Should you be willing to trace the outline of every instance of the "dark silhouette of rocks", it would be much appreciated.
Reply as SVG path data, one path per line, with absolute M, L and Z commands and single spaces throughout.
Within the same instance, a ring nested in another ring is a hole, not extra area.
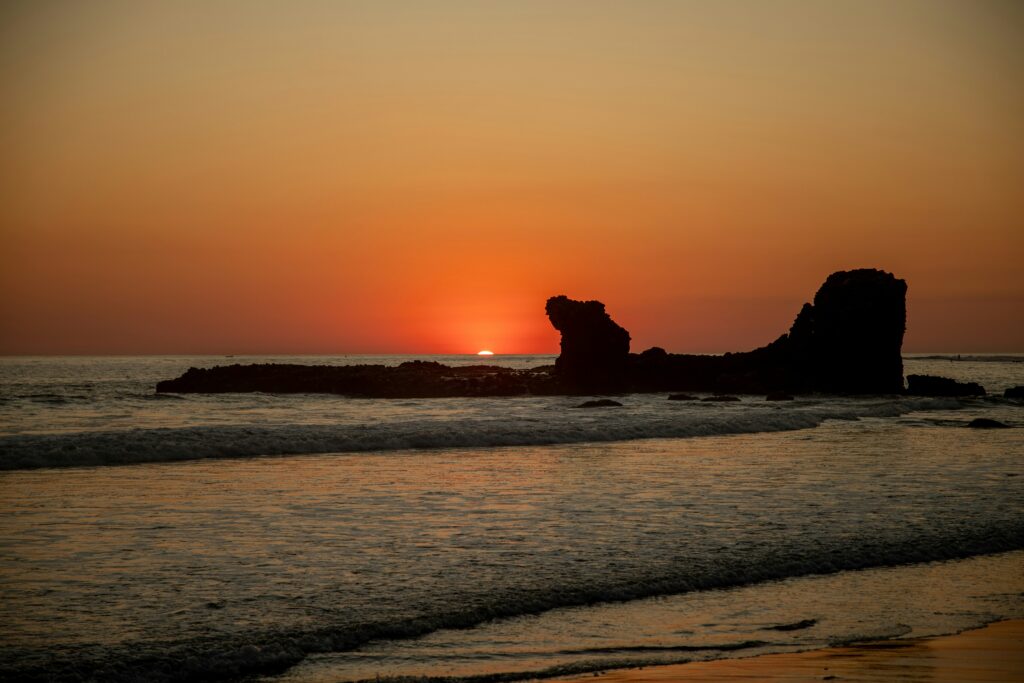
M 700 400 L 706 402 L 736 402 L 742 400 L 736 396 L 726 395 L 715 395 L 713 396 L 706 397 Z
M 1013 399 L 1024 399 L 1024 385 L 1007 388 L 1004 392 L 1004 398 Z
M 906 311 L 905 307 L 906 283 L 883 271 L 870 269 L 836 272 L 828 277 L 816 294 L 812 305 L 805 305 L 794 322 L 787 339 L 790 364 L 801 380 L 812 385 L 816 391 L 847 393 L 897 393 L 902 390 L 903 378 L 901 348 L 905 330 Z
M 320 366 L 285 364 L 262 364 L 221 366 L 207 369 L 191 368 L 178 378 L 157 383 L 157 392 L 202 393 L 258 392 L 273 393 L 327 393 L 379 398 L 425 398 L 471 396 L 509 396 L 527 394 L 551 395 L 565 393 L 549 367 L 521 370 L 482 365 L 451 367 L 435 362 L 411 361 L 394 367 L 380 365 Z
M 673 394 L 668 396 L 668 400 L 673 401 L 694 401 L 698 400 L 698 397 L 687 394 L 681 393 Z
M 796 400 L 794 396 L 787 394 L 783 392 L 772 392 L 767 395 L 765 399 L 767 401 L 789 401 Z
M 905 329 L 906 282 L 886 272 L 872 269 L 835 272 L 826 279 L 811 303 L 804 304 L 789 331 L 768 345 L 748 352 L 727 353 L 722 356 L 670 354 L 657 347 L 630 356 L 631 389 L 643 391 L 704 391 L 754 394 L 819 392 L 853 394 L 880 394 L 903 393 L 901 346 Z
M 193 368 L 177 379 L 158 383 L 157 392 L 220 392 L 331 393 L 370 397 L 424 397 L 586 394 L 641 392 L 703 392 L 717 394 L 758 394 L 779 397 L 811 392 L 854 394 L 890 394 L 903 392 L 901 347 L 905 328 L 906 283 L 887 272 L 871 269 L 835 272 L 826 279 L 811 302 L 803 305 L 788 332 L 766 346 L 751 351 L 713 356 L 669 353 L 657 346 L 638 354 L 630 353 L 630 334 L 610 317 L 601 301 L 575 301 L 563 295 L 548 299 L 545 312 L 561 336 L 561 353 L 553 367 L 518 370 L 491 366 L 449 367 L 433 362 L 413 361 L 396 367 L 374 366 L 231 365 L 202 370 Z M 914 387 L 924 395 L 974 395 L 970 393 L 939 393 L 927 382 Z
M 966 426 L 970 428 L 981 429 L 997 429 L 1010 428 L 1010 426 L 999 421 L 987 418 L 975 418 Z
M 980 384 L 972 382 L 966 383 L 943 377 L 916 374 L 907 376 L 907 394 L 918 396 L 943 397 L 983 396 L 987 393 Z
M 548 299 L 545 310 L 552 325 L 561 333 L 560 354 L 556 362 L 556 371 L 559 377 L 581 392 L 593 389 L 612 391 L 626 387 L 630 344 L 630 335 L 626 330 L 614 322 L 606 312 L 604 304 L 597 301 L 576 301 L 560 295 Z
M 589 400 L 575 407 L 580 408 L 590 408 L 613 407 L 622 407 L 623 404 L 614 400 L 608 399 L 599 399 L 595 400 Z

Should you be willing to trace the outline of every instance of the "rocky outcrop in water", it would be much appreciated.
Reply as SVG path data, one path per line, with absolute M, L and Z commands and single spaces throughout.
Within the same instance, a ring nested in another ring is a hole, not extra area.
M 927 375 L 914 375 L 907 376 L 907 394 L 916 396 L 945 397 L 985 396 L 986 390 L 980 384 L 972 382 L 959 382 L 949 378 Z
M 811 302 L 803 305 L 789 331 L 771 343 L 753 351 L 713 356 L 670 354 L 659 346 L 631 355 L 629 332 L 613 321 L 600 301 L 575 301 L 563 295 L 548 299 L 545 310 L 553 326 L 561 333 L 561 352 L 554 367 L 519 370 L 490 366 L 450 367 L 419 360 L 395 367 L 369 366 L 238 365 L 190 370 L 177 379 L 158 383 L 157 392 L 217 392 L 332 393 L 371 397 L 425 397 L 578 394 L 699 391 L 720 395 L 735 393 L 773 395 L 813 392 L 860 394 L 902 393 L 903 389 L 901 348 L 905 326 L 906 282 L 880 270 L 862 269 L 834 273 L 827 278 Z
M 593 408 L 616 407 L 621 407 L 624 405 L 617 401 L 610 399 L 599 399 L 595 400 L 586 401 L 575 407 L 580 408 Z
M 221 366 L 210 368 L 192 368 L 176 379 L 159 382 L 156 388 L 157 392 L 191 393 L 223 393 L 246 392 L 283 393 L 326 393 L 375 398 L 430 398 L 472 396 L 507 396 L 529 394 L 548 395 L 566 393 L 553 373 L 554 367 L 548 366 L 524 371 L 485 365 L 450 367 L 436 362 L 412 361 L 393 367 L 380 365 L 320 366 L 289 364 L 262 364 Z
M 748 352 L 711 356 L 670 354 L 657 347 L 631 356 L 630 378 L 634 388 L 647 391 L 683 390 L 739 393 L 814 392 L 857 394 L 887 394 L 903 392 L 901 347 L 905 328 L 906 282 L 880 270 L 861 269 L 834 273 L 826 279 L 811 303 L 804 304 L 789 331 L 767 346 Z
M 786 337 L 781 342 L 788 359 L 790 376 L 794 382 L 817 391 L 833 393 L 898 393 L 904 388 L 901 350 L 905 329 L 906 312 L 905 299 L 907 288 L 906 282 L 880 270 L 860 269 L 833 273 L 827 278 L 814 297 L 813 304 L 805 304 Z
M 1005 389 L 1003 394 L 1004 398 L 1013 399 L 1024 399 L 1024 385 L 1020 386 L 1017 386 Z
M 551 323 L 561 334 L 560 353 L 555 365 L 558 376 L 579 391 L 593 390 L 599 392 L 621 390 L 629 384 L 628 367 L 630 344 L 630 335 L 624 328 L 615 323 L 607 313 L 603 303 L 596 301 L 576 301 L 561 295 L 548 299 L 545 309 Z

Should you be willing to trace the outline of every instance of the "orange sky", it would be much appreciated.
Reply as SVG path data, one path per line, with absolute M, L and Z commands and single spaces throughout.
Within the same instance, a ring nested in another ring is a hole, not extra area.
M 0 5 L 0 353 L 162 353 L 557 352 L 557 337 L 542 312 L 552 294 L 603 300 L 639 350 L 655 344 L 677 351 L 742 350 L 772 341 L 833 269 L 879 266 L 909 280 L 908 351 L 1024 351 L 1024 5 L 980 0 L 670 2 L 589 0 L 553 2 L 27 2 Z

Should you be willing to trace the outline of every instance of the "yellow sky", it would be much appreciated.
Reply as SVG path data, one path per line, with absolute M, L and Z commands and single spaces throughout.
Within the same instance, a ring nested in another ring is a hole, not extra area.
M 879 266 L 909 280 L 907 350 L 1024 352 L 1024 5 L 980 0 L 667 2 L 7 2 L 0 9 L 0 353 L 476 352 L 555 352 L 558 340 L 543 316 L 544 299 L 553 294 L 600 299 L 633 335 L 635 351 L 657 344 L 676 351 L 738 350 L 764 344 L 783 332 L 829 271 Z

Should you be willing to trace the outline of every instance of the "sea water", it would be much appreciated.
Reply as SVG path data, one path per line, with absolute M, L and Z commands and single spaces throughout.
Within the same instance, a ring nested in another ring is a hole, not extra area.
M 306 395 L 155 395 L 154 383 L 194 367 L 234 362 L 397 363 L 409 358 L 11 358 L 0 362 L 0 557 L 0 677 L 15 679 L 180 680 L 258 675 L 289 681 L 358 680 L 392 676 L 520 677 L 807 648 L 867 638 L 948 633 L 1024 613 L 1024 405 L 999 397 L 1005 387 L 1024 383 L 1021 357 L 908 357 L 904 370 L 979 381 L 991 391 L 987 398 L 811 397 L 776 404 L 751 395 L 736 403 L 669 402 L 663 394 L 619 396 L 623 408 L 579 410 L 580 397 L 378 400 Z M 486 362 L 524 368 L 550 363 L 552 357 L 496 357 Z M 979 415 L 1001 420 L 1014 429 L 981 431 L 963 428 Z M 443 357 L 447 364 L 480 362 L 474 357 Z

